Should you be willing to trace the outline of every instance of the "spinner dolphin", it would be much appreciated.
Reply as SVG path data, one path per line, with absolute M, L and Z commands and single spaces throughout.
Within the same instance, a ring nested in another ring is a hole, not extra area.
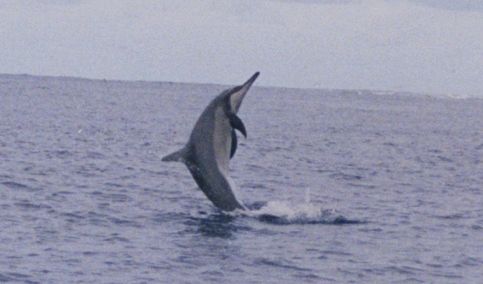
M 226 90 L 213 99 L 203 112 L 197 121 L 185 146 L 181 149 L 164 157 L 161 161 L 178 161 L 185 164 L 199 187 L 213 204 L 217 207 L 225 211 L 232 211 L 236 209 L 246 210 L 244 205 L 237 199 L 235 192 L 235 186 L 229 175 L 229 164 L 230 160 L 235 154 L 237 147 L 237 135 L 235 130 L 237 130 L 247 137 L 246 129 L 242 121 L 237 115 L 242 102 L 248 91 L 260 73 L 256 72 L 250 79 L 243 84 Z

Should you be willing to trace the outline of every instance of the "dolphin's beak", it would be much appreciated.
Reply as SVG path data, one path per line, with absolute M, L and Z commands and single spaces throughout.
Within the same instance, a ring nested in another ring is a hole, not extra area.
M 257 78 L 258 77 L 260 73 L 258 72 L 255 73 L 242 85 L 242 89 L 246 89 L 248 90 Z
M 236 112 L 234 113 L 238 112 L 240 106 L 242 102 L 244 97 L 252 85 L 259 75 L 261 73 L 257 72 L 256 72 L 243 84 L 240 86 L 235 88 L 235 92 L 233 92 L 230 96 L 230 100 L 232 107 L 232 109 Z

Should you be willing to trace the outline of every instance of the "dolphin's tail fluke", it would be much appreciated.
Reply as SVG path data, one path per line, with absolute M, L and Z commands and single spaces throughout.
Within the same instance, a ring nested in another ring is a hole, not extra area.
M 185 162 L 186 160 L 187 155 L 188 151 L 187 151 L 186 147 L 183 148 L 166 156 L 162 158 L 162 161 L 167 162 L 175 161 L 178 162 Z

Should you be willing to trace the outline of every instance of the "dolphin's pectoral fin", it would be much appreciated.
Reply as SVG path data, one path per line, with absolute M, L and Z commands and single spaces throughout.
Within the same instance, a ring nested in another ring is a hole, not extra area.
M 230 160 L 233 157 L 236 151 L 237 147 L 237 137 L 236 133 L 234 129 L 232 129 L 231 132 L 231 138 L 232 138 L 231 143 L 231 147 Z
M 246 139 L 247 135 L 246 130 L 244 125 L 240 118 L 235 114 L 234 113 L 230 113 L 227 115 L 231 126 L 235 129 L 239 130 L 244 136 Z

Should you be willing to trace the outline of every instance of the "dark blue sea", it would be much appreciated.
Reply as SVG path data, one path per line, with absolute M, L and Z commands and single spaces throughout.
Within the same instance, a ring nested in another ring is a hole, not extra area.
M 245 99 L 239 113 L 247 129 L 248 138 L 239 137 L 238 151 L 231 161 L 231 174 L 243 202 L 255 209 L 248 213 L 224 213 L 215 208 L 197 187 L 188 171 L 182 164 L 160 162 L 163 156 L 179 148 L 186 142 L 196 120 L 208 103 L 227 86 L 171 83 L 112 81 L 5 75 L 0 75 L 0 282 L 29 283 L 483 283 L 483 99 L 471 98 L 464 99 L 388 92 L 263 88 L 263 73 Z

